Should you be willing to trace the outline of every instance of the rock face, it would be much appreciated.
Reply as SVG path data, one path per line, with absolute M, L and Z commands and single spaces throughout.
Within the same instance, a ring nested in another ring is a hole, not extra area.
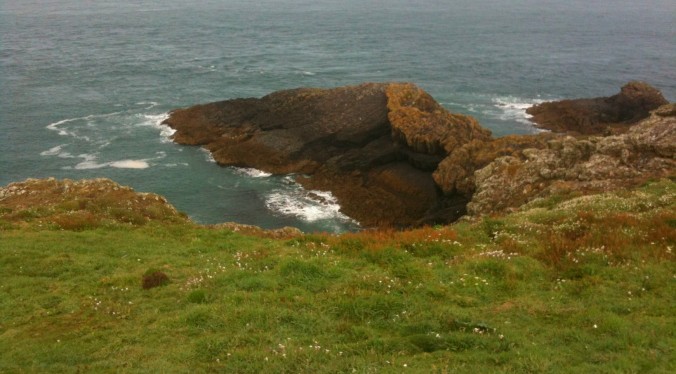
M 656 88 L 642 82 L 632 81 L 622 87 L 620 92 L 614 96 L 586 99 L 565 100 L 554 102 L 547 102 L 536 105 L 526 110 L 532 116 L 531 120 L 539 127 L 557 132 L 565 132 L 588 135 L 595 134 L 606 134 L 623 132 L 627 130 L 629 125 L 647 117 L 650 111 L 669 103 Z
M 528 148 L 497 158 L 474 173 L 474 192 L 468 207 L 469 214 L 481 215 L 514 208 L 534 199 L 555 194 L 585 194 L 637 186 L 650 179 L 674 176 L 676 172 L 676 104 L 668 104 L 657 109 L 648 117 L 629 129 L 627 133 L 604 137 L 575 138 L 570 136 L 550 138 L 541 148 Z
M 410 226 L 423 221 L 449 222 L 464 214 L 466 199 L 462 196 L 448 196 L 440 193 L 431 175 L 441 160 L 456 148 L 470 141 L 490 139 L 490 132 L 484 129 L 471 117 L 449 113 L 428 94 L 413 84 L 399 83 L 369 83 L 361 85 L 327 89 L 303 88 L 276 92 L 259 99 L 241 99 L 218 102 L 173 111 L 165 123 L 176 130 L 174 140 L 180 144 L 201 145 L 211 151 L 215 160 L 222 165 L 247 166 L 278 174 L 297 173 L 299 182 L 309 188 L 331 191 L 340 202 L 344 213 L 356 219 L 366 226 Z

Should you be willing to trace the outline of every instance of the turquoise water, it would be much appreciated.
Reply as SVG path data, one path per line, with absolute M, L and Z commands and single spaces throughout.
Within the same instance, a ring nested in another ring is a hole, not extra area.
M 553 1 L 516 0 L 402 1 L 212 1 L 73 1 L 0 1 L 0 185 L 32 177 L 86 178 L 107 177 L 139 190 L 160 193 L 200 223 L 235 221 L 269 227 L 292 225 L 305 230 L 340 231 L 356 227 L 327 196 L 319 201 L 284 176 L 268 176 L 254 171 L 218 167 L 202 149 L 171 144 L 168 130 L 159 125 L 170 109 L 236 97 L 258 97 L 276 90 L 303 86 L 330 87 L 370 81 L 413 81 L 451 110 L 472 115 L 497 135 L 534 132 L 523 110 L 533 103 L 560 98 L 605 96 L 616 93 L 621 85 L 632 79 L 644 80 L 660 88 L 668 99 L 676 100 L 676 3 L 670 0 L 627 1 L 623 0 Z

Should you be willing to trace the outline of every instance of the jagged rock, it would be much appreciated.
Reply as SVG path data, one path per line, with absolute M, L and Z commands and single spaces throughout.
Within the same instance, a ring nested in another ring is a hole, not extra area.
M 480 126 L 478 122 L 472 117 L 448 112 L 428 94 L 413 84 L 389 84 L 386 91 L 388 99 L 387 106 L 389 111 L 388 116 L 392 129 L 392 136 L 394 140 L 405 144 L 414 152 L 429 155 L 447 155 L 460 146 L 472 140 L 486 140 L 491 138 L 491 133 Z
M 449 222 L 464 214 L 464 209 L 456 209 L 452 215 L 441 206 L 462 206 L 455 197 L 444 196 L 437 188 L 431 174 L 442 159 L 455 149 L 472 140 L 489 140 L 490 132 L 484 129 L 471 117 L 449 113 L 428 94 L 413 84 L 401 83 L 367 83 L 362 85 L 325 89 L 303 88 L 276 92 L 259 99 L 240 99 L 217 102 L 173 111 L 165 123 L 176 130 L 174 140 L 180 144 L 202 145 L 212 152 L 214 159 L 221 165 L 253 167 L 276 174 L 297 173 L 307 175 L 296 179 L 307 188 L 331 191 L 339 201 L 344 213 L 356 219 L 365 226 L 407 226 L 430 221 Z
M 558 193 L 594 193 L 623 188 L 634 187 L 654 178 L 668 177 L 676 175 L 676 104 L 668 104 L 654 111 L 650 116 L 629 129 L 627 133 L 603 137 L 574 138 L 569 136 L 554 138 L 546 142 L 546 147 L 525 149 L 496 159 L 474 173 L 475 191 L 467 207 L 470 214 L 479 215 L 515 208 L 536 198 Z
M 548 133 L 542 133 L 537 135 L 527 136 L 511 135 L 492 140 L 474 140 L 465 144 L 454 151 L 439 164 L 433 175 L 435 182 L 446 195 L 461 194 L 470 199 L 475 190 L 475 172 L 487 165 L 497 158 L 505 156 L 521 157 L 525 149 L 546 147 L 547 142 L 558 136 Z
M 669 103 L 657 89 L 644 82 L 632 81 L 622 87 L 620 92 L 614 96 L 586 99 L 565 100 L 553 102 L 547 102 L 535 105 L 527 109 L 527 113 L 532 115 L 531 120 L 539 127 L 557 132 L 567 132 L 588 135 L 618 133 L 626 131 L 629 125 L 647 117 L 650 111 Z

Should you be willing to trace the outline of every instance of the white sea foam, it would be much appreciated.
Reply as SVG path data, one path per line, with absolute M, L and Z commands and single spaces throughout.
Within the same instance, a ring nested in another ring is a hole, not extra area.
M 335 198 L 330 192 L 313 190 L 306 190 L 293 181 L 286 190 L 278 189 L 269 194 L 265 200 L 265 204 L 268 209 L 274 212 L 284 215 L 293 216 L 307 222 L 313 222 L 323 220 L 336 220 L 355 223 L 352 219 L 340 212 L 340 206 Z
M 146 106 L 145 109 L 150 109 L 158 105 L 159 105 L 159 103 L 152 101 L 143 101 L 141 102 L 137 102 L 136 105 L 142 105 Z
M 200 149 L 205 155 L 206 161 L 212 163 L 216 163 L 216 161 L 213 156 L 213 155 L 208 149 L 204 148 L 200 148 Z
M 271 176 L 273 174 L 258 169 L 252 168 L 233 167 L 233 170 L 239 174 L 245 175 L 248 176 L 255 178 L 262 178 Z
M 61 145 L 56 146 L 40 153 L 40 155 L 45 156 L 56 156 L 60 153 L 62 149 L 65 144 L 61 144 Z
M 84 160 L 77 164 L 72 168 L 79 170 L 98 169 L 108 167 L 124 169 L 145 169 L 151 166 L 150 165 L 147 159 L 131 160 L 133 159 L 119 160 L 99 163 L 97 161 L 98 157 L 96 155 L 88 154 L 81 154 L 76 156 Z M 71 169 L 70 167 L 66 167 L 63 169 Z
M 98 163 L 94 160 L 86 160 L 81 162 L 74 166 L 74 169 L 81 170 L 94 169 L 98 169 L 106 167 L 118 168 L 123 169 L 147 169 L 150 165 L 144 160 L 124 160 L 109 162 L 102 163 Z
M 87 154 L 81 154 L 77 156 L 85 160 L 75 165 L 74 168 L 78 170 L 97 169 L 102 168 L 107 166 L 107 163 L 100 164 L 96 162 L 98 156 Z
M 172 142 L 171 137 L 176 131 L 176 130 L 162 123 L 169 117 L 169 113 L 163 113 L 155 115 L 145 114 L 141 116 L 145 119 L 138 125 L 145 126 L 149 126 L 154 127 L 160 130 L 160 135 L 162 143 L 168 143 Z
M 118 161 L 115 161 L 108 163 L 108 166 L 115 168 L 132 169 L 145 169 L 150 166 L 148 162 L 144 160 L 122 160 Z
M 75 158 L 75 156 L 74 156 L 68 152 L 63 151 L 63 147 L 67 145 L 65 144 L 61 144 L 61 145 L 53 147 L 48 150 L 44 151 L 39 154 L 42 156 L 55 156 L 61 158 Z
M 532 126 L 532 122 L 529 120 L 532 116 L 525 112 L 526 110 L 533 105 L 544 102 L 544 100 L 536 99 L 527 99 L 510 96 L 503 97 L 499 97 L 492 99 L 494 106 L 499 109 L 498 118 L 504 121 L 514 121 Z
M 52 131 L 56 131 L 61 136 L 70 136 L 74 138 L 88 142 L 92 141 L 89 136 L 79 134 L 76 129 L 72 129 L 68 127 L 62 126 L 70 123 L 80 121 L 85 121 L 87 126 L 93 126 L 93 121 L 118 115 L 124 113 L 123 111 L 119 111 L 110 113 L 102 114 L 93 114 L 85 116 L 66 119 L 51 123 L 46 126 L 46 128 Z

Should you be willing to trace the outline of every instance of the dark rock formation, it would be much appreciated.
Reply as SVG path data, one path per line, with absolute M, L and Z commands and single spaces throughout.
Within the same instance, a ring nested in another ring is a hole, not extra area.
M 533 116 L 531 120 L 539 127 L 556 132 L 564 132 L 588 135 L 618 133 L 626 131 L 630 125 L 648 116 L 650 111 L 669 103 L 656 88 L 642 82 L 632 81 L 622 87 L 620 93 L 613 96 L 588 99 L 575 99 L 541 103 L 527 109 L 527 113 Z
M 490 139 L 490 132 L 484 129 L 471 117 L 449 113 L 428 94 L 412 84 L 396 83 L 384 84 L 368 83 L 362 85 L 329 89 L 295 89 L 276 92 L 259 99 L 237 99 L 196 106 L 172 112 L 166 124 L 177 130 L 173 139 L 180 144 L 202 145 L 212 152 L 215 160 L 222 165 L 247 166 L 278 174 L 296 173 L 303 174 L 298 181 L 309 188 L 331 191 L 340 202 L 344 213 L 356 219 L 366 226 L 409 226 L 424 222 L 448 222 L 464 214 L 465 197 L 447 196 L 440 193 L 431 175 L 441 160 L 456 148 L 470 141 Z

